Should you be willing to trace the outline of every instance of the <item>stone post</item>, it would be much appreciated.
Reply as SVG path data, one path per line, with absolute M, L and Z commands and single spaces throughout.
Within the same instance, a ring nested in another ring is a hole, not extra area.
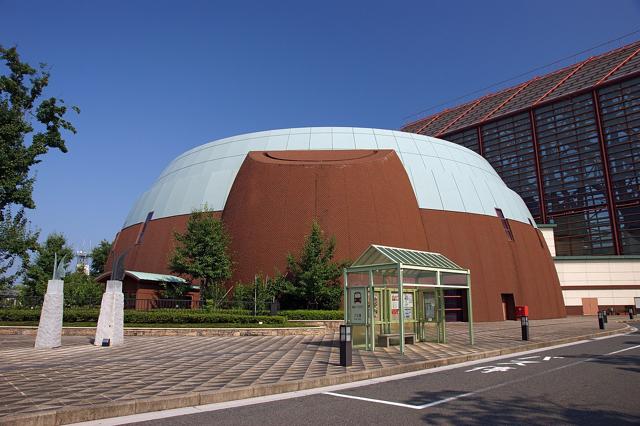
M 53 348 L 61 346 L 61 340 L 63 317 L 63 280 L 49 280 L 42 308 L 35 344 L 35 349 Z
M 124 336 L 123 329 L 124 307 L 124 296 L 122 292 L 122 281 L 108 280 L 106 286 L 106 290 L 103 295 L 97 327 L 94 345 L 98 346 L 102 346 L 104 339 L 109 339 L 111 346 L 123 344 Z

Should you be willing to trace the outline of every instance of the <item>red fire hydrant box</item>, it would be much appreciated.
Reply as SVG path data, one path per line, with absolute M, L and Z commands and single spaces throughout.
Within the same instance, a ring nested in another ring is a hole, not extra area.
M 515 308 L 516 314 L 516 318 L 519 318 L 523 316 L 529 316 L 528 307 L 527 305 L 522 305 L 524 306 L 516 306 Z

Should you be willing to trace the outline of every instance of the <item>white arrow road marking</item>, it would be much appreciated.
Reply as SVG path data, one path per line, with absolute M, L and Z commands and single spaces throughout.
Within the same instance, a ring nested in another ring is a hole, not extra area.
M 467 372 L 471 372 L 481 370 L 482 373 L 501 372 L 505 372 L 509 370 L 515 369 L 515 367 L 507 367 L 509 366 L 502 367 L 498 366 L 494 366 L 488 365 L 490 366 L 484 366 L 478 367 L 468 370 L 464 371 Z
M 529 361 L 521 360 L 523 361 L 517 360 L 509 360 L 511 361 L 500 363 L 497 364 L 502 365 L 512 365 L 525 366 L 529 364 L 535 364 L 540 362 L 538 361 Z
M 515 369 L 515 367 L 501 366 L 495 366 L 486 369 L 480 372 L 485 373 L 500 372 L 504 372 Z

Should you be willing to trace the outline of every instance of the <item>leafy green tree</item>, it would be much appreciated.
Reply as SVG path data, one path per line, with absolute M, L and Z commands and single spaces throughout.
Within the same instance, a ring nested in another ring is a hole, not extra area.
M 30 168 L 41 161 L 39 157 L 47 153 L 49 148 L 56 148 L 66 154 L 67 148 L 61 132 L 65 130 L 76 134 L 76 128 L 64 118 L 67 110 L 63 100 L 52 97 L 40 99 L 49 82 L 50 75 L 45 64 L 40 64 L 40 69 L 36 70 L 28 64 L 21 61 L 15 47 L 5 48 L 0 45 L 0 57 L 5 63 L 9 72 L 5 75 L 0 75 L 0 142 L 2 147 L 0 151 L 0 211 L 4 212 L 6 207 L 13 204 L 27 208 L 36 208 L 32 198 L 33 186 L 35 179 L 30 173 Z M 30 144 L 25 144 L 25 138 L 33 133 Z M 79 114 L 79 109 L 73 105 L 73 110 Z M 38 131 L 34 126 L 34 122 L 39 127 Z
M 214 288 L 220 286 L 231 277 L 233 265 L 229 253 L 230 238 L 222 222 L 205 206 L 204 210 L 194 211 L 190 216 L 185 233 L 174 233 L 177 245 L 169 260 L 169 267 L 172 272 L 200 282 L 200 289 L 201 299 L 211 298 Z
M 169 299 L 182 299 L 185 295 L 191 288 L 191 284 L 184 282 L 161 282 L 160 285 L 161 289 L 160 293 L 162 298 Z
M 319 224 L 315 220 L 312 225 L 310 234 L 306 236 L 302 249 L 298 258 L 289 253 L 287 261 L 288 265 L 287 280 L 292 284 L 287 293 L 296 299 L 292 302 L 306 308 L 315 309 L 335 309 L 339 307 L 342 290 L 340 283 L 343 268 L 347 265 L 347 261 L 337 262 L 333 260 L 335 248 L 335 241 L 333 237 L 326 239 Z
M 14 278 L 5 276 L 17 259 L 21 257 L 24 267 L 28 253 L 34 251 L 38 233 L 30 231 L 24 213 L 24 208 L 34 209 L 35 205 L 32 195 L 35 178 L 31 173 L 31 167 L 41 161 L 41 156 L 47 153 L 50 148 L 58 149 L 66 154 L 67 148 L 61 132 L 67 131 L 75 134 L 76 130 L 70 121 L 66 120 L 67 109 L 63 100 L 52 97 L 44 98 L 43 90 L 48 86 L 50 75 L 43 63 L 37 70 L 21 60 L 15 47 L 7 48 L 0 45 L 0 58 L 6 67 L 0 70 L 0 219 L 1 233 L 0 237 L 1 279 L 5 284 Z M 74 106 L 70 108 L 79 114 L 79 109 Z
M 93 277 L 97 277 L 104 272 L 107 259 L 111 251 L 112 247 L 112 243 L 108 241 L 103 239 L 97 246 L 93 248 L 90 255 L 91 257 L 91 261 L 90 272 Z
M 26 266 L 25 279 L 21 291 L 23 297 L 30 300 L 41 300 L 46 292 L 48 280 L 52 279 L 54 260 L 56 256 L 59 263 L 64 256 L 64 266 L 68 267 L 73 257 L 73 250 L 68 246 L 65 238 L 62 234 L 56 233 L 52 233 L 47 238 L 44 243 L 38 245 L 34 261 L 30 263 Z
M 258 275 L 253 283 L 244 283 L 238 282 L 234 287 L 233 301 L 236 307 L 246 309 L 253 309 L 255 304 L 259 310 L 269 309 L 270 303 L 280 299 L 286 291 L 287 287 L 286 279 L 281 274 L 274 277 L 265 277 L 262 275 Z
M 104 286 L 96 282 L 93 277 L 86 274 L 82 271 L 76 271 L 64 277 L 64 302 L 66 306 L 99 306 L 101 301 L 104 290 Z
M 34 251 L 37 247 L 38 232 L 32 232 L 29 228 L 29 223 L 24 215 L 24 211 L 21 210 L 13 216 L 9 210 L 5 215 L 2 221 L 0 221 L 0 290 L 13 284 L 17 274 L 17 265 L 15 263 L 18 259 L 22 261 L 22 265 L 28 264 L 29 258 L 29 252 Z M 12 268 L 14 273 L 9 274 Z

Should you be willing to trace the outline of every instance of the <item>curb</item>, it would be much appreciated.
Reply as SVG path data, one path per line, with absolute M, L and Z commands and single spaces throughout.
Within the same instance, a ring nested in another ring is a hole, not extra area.
M 305 379 L 281 383 L 260 385 L 244 388 L 219 391 L 194 392 L 171 396 L 117 401 L 86 407 L 68 407 L 52 410 L 0 418 L 0 426 L 39 426 L 60 425 L 136 414 L 224 402 L 335 385 L 434 368 L 503 355 L 522 352 L 584 340 L 592 338 L 623 334 L 634 328 L 626 323 L 624 328 L 542 342 L 533 343 L 507 348 L 418 362 L 373 370 L 348 373 L 311 379 Z
M 244 328 L 240 327 L 226 328 L 200 328 L 196 327 L 184 328 L 124 327 L 124 336 L 150 336 L 152 337 L 183 336 L 195 337 L 193 336 L 210 337 L 220 336 L 225 337 L 250 336 L 281 336 L 304 335 L 321 335 L 333 332 L 320 324 L 319 326 L 268 328 Z M 34 326 L 0 326 L 0 335 L 36 335 L 38 327 Z M 94 337 L 96 332 L 96 327 L 63 327 L 62 332 L 62 336 L 73 336 Z

